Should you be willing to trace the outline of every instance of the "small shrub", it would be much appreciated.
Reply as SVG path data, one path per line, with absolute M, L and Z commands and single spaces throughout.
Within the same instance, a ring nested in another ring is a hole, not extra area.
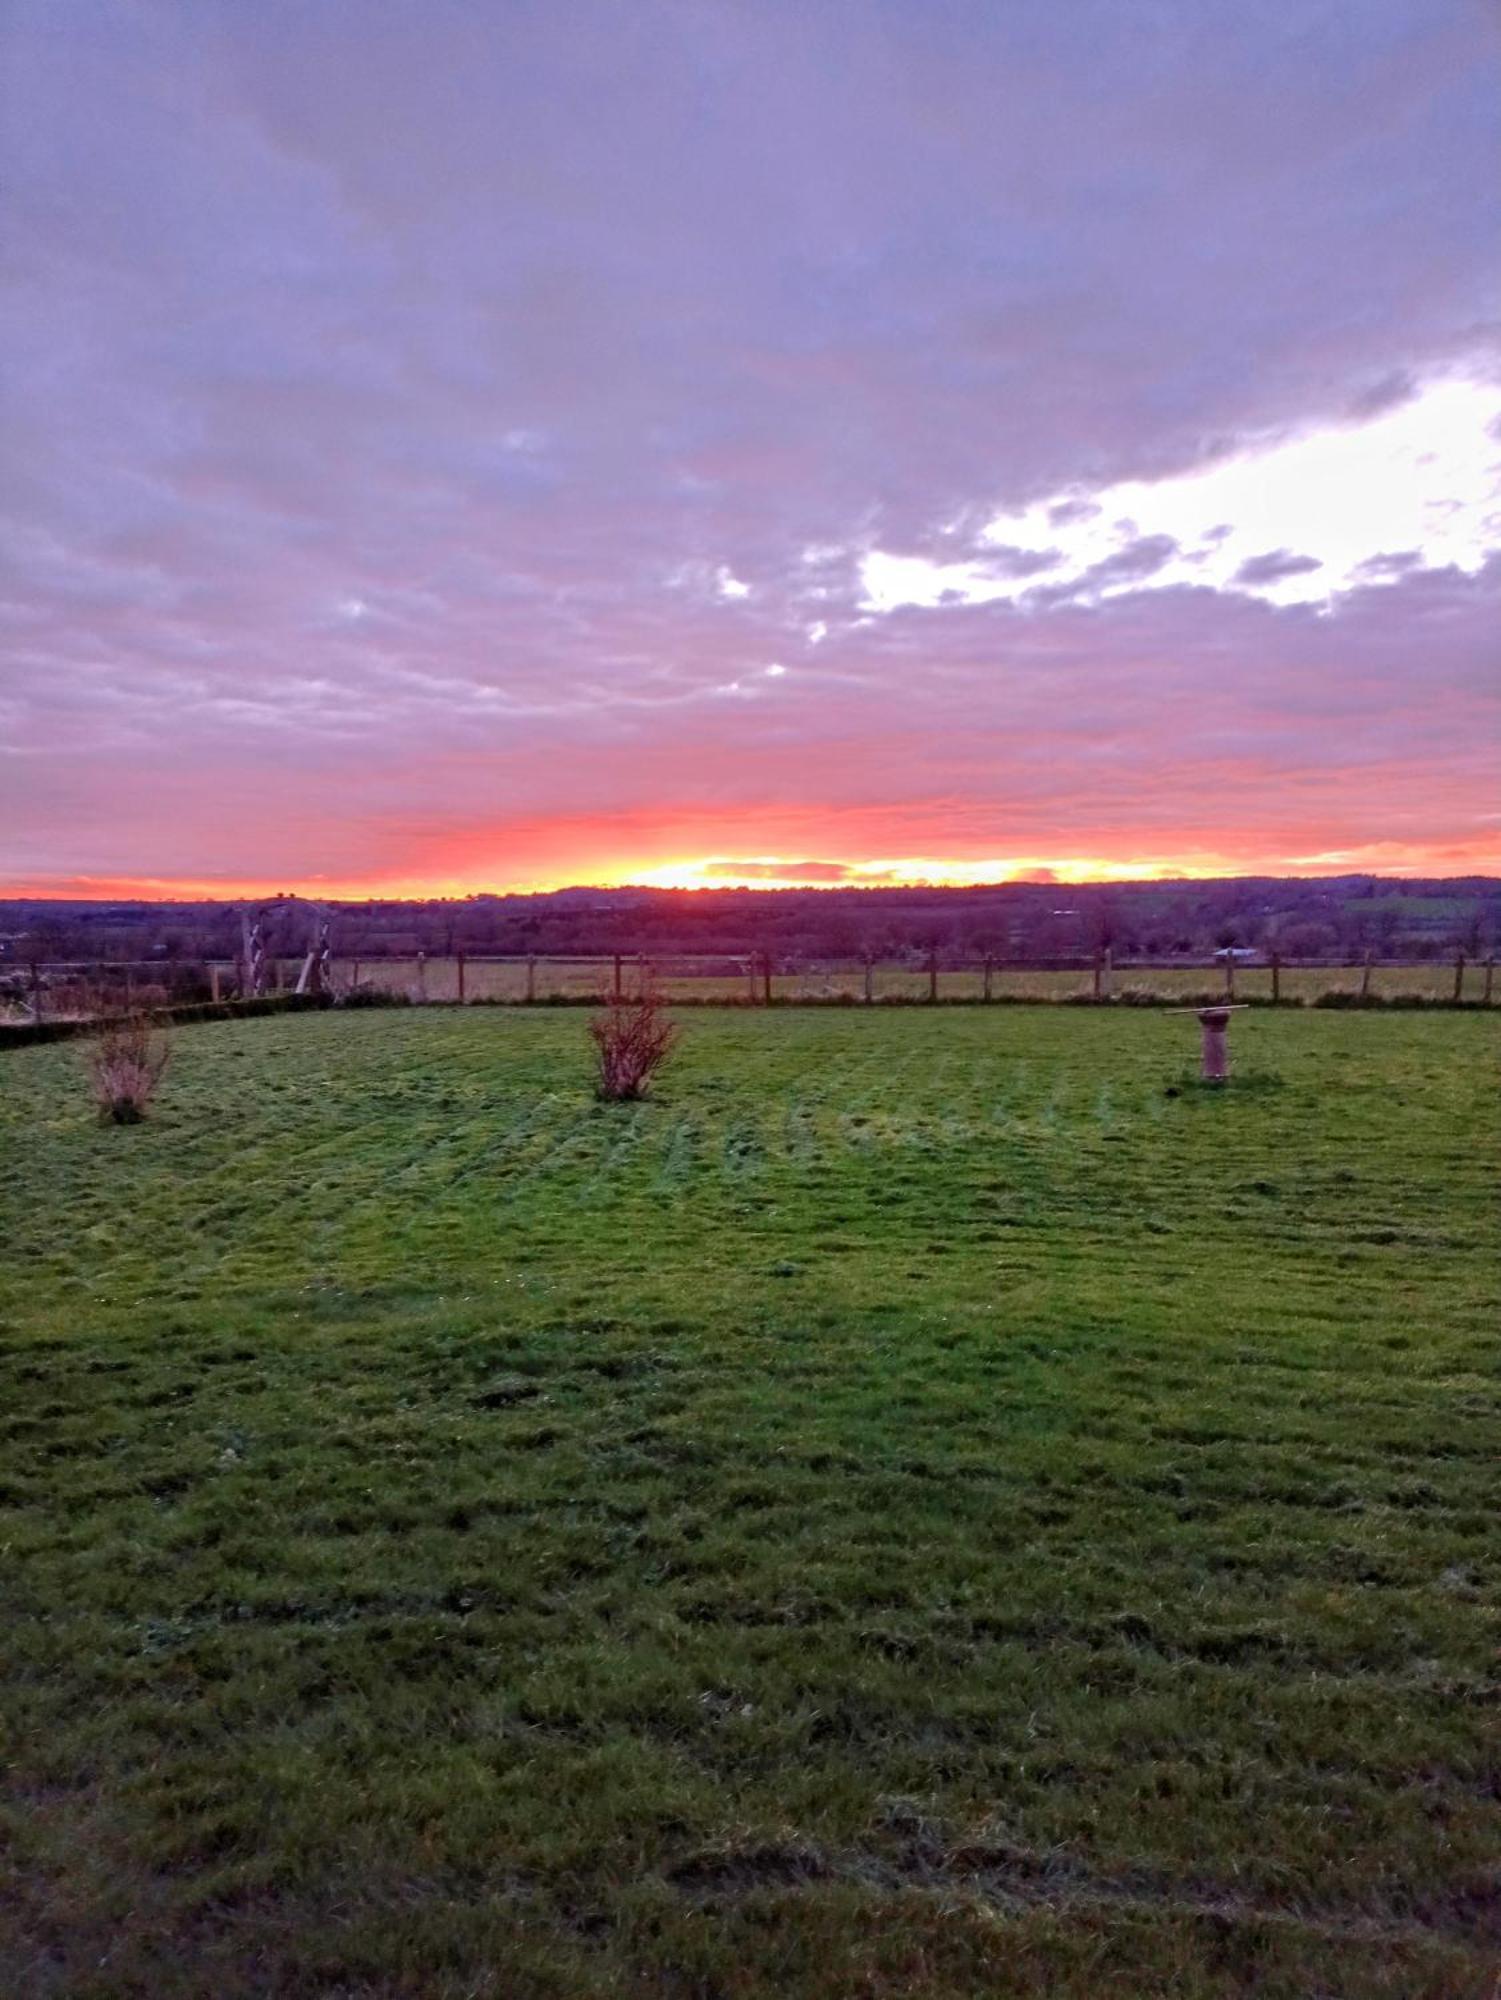
M 114 1024 L 104 1031 L 88 1052 L 93 1092 L 102 1119 L 117 1124 L 133 1124 L 142 1120 L 168 1063 L 170 1051 L 165 1035 L 154 1034 L 147 1020 L 138 1018 Z
M 596 1046 L 599 1076 L 596 1094 L 605 1101 L 633 1101 L 645 1096 L 653 1077 L 665 1062 L 678 1035 L 678 1028 L 667 1016 L 665 1001 L 648 982 L 636 995 L 612 997 L 589 1024 L 589 1032 Z

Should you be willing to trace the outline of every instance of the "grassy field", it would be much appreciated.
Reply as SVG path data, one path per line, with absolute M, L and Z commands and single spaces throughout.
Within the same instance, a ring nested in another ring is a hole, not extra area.
M 1235 1083 L 1216 1095 L 1192 1080 L 1194 1023 L 1163 1014 L 1030 1009 L 694 1014 L 655 1103 L 593 1103 L 580 1016 L 547 1011 L 319 1014 L 182 1030 L 156 1116 L 136 1129 L 94 1124 L 76 1044 L 14 1051 L 0 1067 L 4 1832 L 0 1853 L 0 1992 L 22 1996 L 489 1996 L 819 1996 L 1483 2000 L 1501 1962 L 1496 1741 L 1497 1023 L 1480 1015 L 1244 1014 L 1234 1026 Z
M 337 960 L 333 969 L 336 982 L 349 982 L 357 971 L 362 984 L 435 1001 L 454 1001 L 459 996 L 456 960 L 435 957 L 420 968 L 416 959 Z M 997 966 L 992 975 L 992 993 L 998 999 L 1056 1000 L 1093 991 L 1091 970 L 1031 970 Z M 1453 958 L 1421 964 L 1372 966 L 1369 990 L 1375 995 L 1418 995 L 1447 1000 L 1454 994 Z M 613 978 L 610 961 L 582 964 L 539 958 L 531 976 L 535 998 L 597 996 Z M 864 971 L 854 964 L 842 970 L 775 974 L 771 988 L 778 1001 L 864 999 Z M 1120 968 L 1113 976 L 1114 989 L 1148 989 L 1171 995 L 1219 991 L 1224 977 L 1218 967 Z M 762 977 L 726 969 L 718 972 L 661 974 L 659 984 L 670 996 L 698 1000 L 761 998 Z M 468 1000 L 525 1000 L 529 975 L 525 962 L 472 959 L 466 965 L 465 990 Z M 1362 981 L 1361 967 L 1289 967 L 1280 972 L 1281 999 L 1307 1001 L 1332 989 L 1357 991 Z M 926 1000 L 930 989 L 926 968 L 885 965 L 873 968 L 872 989 L 876 999 Z M 982 972 L 940 971 L 940 998 L 979 1000 L 983 989 Z M 1236 997 L 1271 999 L 1272 971 L 1266 965 L 1235 968 Z M 1479 1002 L 1487 976 L 1483 963 L 1466 967 L 1464 996 Z M 636 961 L 627 958 L 623 969 L 627 983 L 634 978 Z M 282 974 L 290 984 L 298 968 L 284 961 Z M 1492 998 L 1501 1003 L 1501 990 L 1492 978 Z

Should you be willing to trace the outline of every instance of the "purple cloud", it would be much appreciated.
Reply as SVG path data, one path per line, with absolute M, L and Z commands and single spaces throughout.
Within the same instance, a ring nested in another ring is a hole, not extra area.
M 811 885 L 846 883 L 857 873 L 848 863 L 808 861 L 767 862 L 758 860 L 740 861 L 726 859 L 709 861 L 703 865 L 702 872 L 706 878 L 778 879 L 806 883 Z
M 932 5 L 478 8 L 466 0 L 56 7 L 17 0 L 3 27 L 0 246 L 10 277 L 0 341 L 0 875 L 370 876 L 463 853 L 504 879 L 547 866 L 582 819 L 643 845 L 684 815 L 738 814 L 699 850 L 775 852 L 753 829 L 779 825 L 793 854 L 1011 851 L 1022 836 L 1165 837 L 1197 812 L 1206 770 L 1246 761 L 1246 824 L 1269 827 L 1269 771 L 1329 800 L 1340 847 L 1399 813 L 1457 839 L 1490 785 L 1496 573 L 1396 576 L 1319 618 L 1204 590 L 1120 591 L 1167 566 L 1172 538 L 1144 537 L 1097 564 L 1076 590 L 1121 592 L 1089 608 L 1045 587 L 1053 552 L 979 545 L 974 525 L 1060 494 L 1053 527 L 1087 519 L 1092 490 L 1181 471 L 1249 436 L 1391 406 L 1432 373 L 1495 355 L 1491 192 L 1501 171 L 1499 47 L 1478 13 L 1398 0 L 1342 11 L 1168 0 L 1158 8 Z M 871 547 L 934 550 L 954 531 L 953 558 L 1038 584 L 1026 601 L 863 617 L 859 560 Z M 839 849 L 791 815 L 818 806 L 863 844 Z M 1171 744 L 1159 718 L 1188 689 Z
M 1075 585 L 1067 587 L 1070 595 L 1090 595 L 1103 590 L 1146 581 L 1166 567 L 1178 552 L 1178 543 L 1174 537 L 1164 534 L 1136 537 L 1115 553 L 1090 566 Z
M 1250 585 L 1264 585 L 1302 574 L 1308 574 L 1323 567 L 1319 559 L 1283 549 L 1265 553 L 1248 559 L 1239 565 L 1235 573 L 1235 582 Z
M 1350 414 L 1355 418 L 1364 419 L 1378 415 L 1412 400 L 1418 392 L 1419 384 L 1414 374 L 1406 368 L 1397 368 L 1389 372 L 1357 394 L 1349 405 Z
M 1057 548 L 1037 551 L 1001 545 L 987 549 L 983 559 L 984 567 L 997 578 L 1023 579 L 1040 574 L 1057 567 L 1063 558 L 1063 552 Z
M 1374 580 L 1385 580 L 1409 575 L 1422 567 L 1422 554 L 1417 549 L 1393 552 L 1383 552 L 1368 559 L 1359 565 L 1360 574 Z

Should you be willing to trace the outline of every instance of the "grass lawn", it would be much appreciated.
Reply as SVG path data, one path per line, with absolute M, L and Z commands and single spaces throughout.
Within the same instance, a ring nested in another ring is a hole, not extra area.
M 6 1777 L 0 1855 L 0 1992 L 22 1996 L 727 1996 L 1034 1996 L 1070 2000 L 1489 1995 L 1501 1956 L 1495 1706 L 1498 1023 L 1481 1016 L 1240 1015 L 1233 1087 L 1214 1095 L 1192 1082 L 1195 1023 L 1158 1013 L 1005 1009 L 694 1013 L 655 1103 L 594 1104 L 579 1014 L 489 1010 L 301 1016 L 182 1030 L 156 1115 L 137 1129 L 93 1123 L 77 1044 L 12 1051 L 0 1066 L 0 1524 Z

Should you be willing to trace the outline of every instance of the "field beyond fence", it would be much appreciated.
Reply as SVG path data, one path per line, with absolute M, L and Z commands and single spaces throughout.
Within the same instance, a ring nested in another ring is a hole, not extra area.
M 1227 971 L 1222 962 L 1106 964 L 1092 960 L 984 963 L 965 961 L 822 961 L 790 965 L 758 955 L 733 961 L 683 958 L 441 957 L 333 961 L 335 981 L 403 994 L 415 1000 L 528 1003 L 592 1000 L 620 986 L 630 991 L 645 975 L 670 999 L 686 1002 L 845 1004 L 1171 999 L 1230 993 L 1239 1000 L 1308 1002 L 1332 991 L 1383 998 L 1401 994 L 1432 1000 L 1491 1001 L 1497 989 L 1489 961 L 1463 966 L 1457 985 L 1455 960 L 1422 964 L 1241 963 Z
M 268 958 L 251 978 L 231 960 L 40 963 L 0 974 L 0 1026 L 72 1020 L 306 992 L 335 1002 L 514 1005 L 584 1005 L 649 983 L 677 1005 L 877 1005 L 1057 1003 L 1143 1005 L 1200 1004 L 1222 996 L 1250 1005 L 1493 1005 L 1497 998 L 1494 959 L 1445 958 L 1416 963 L 1305 961 L 1271 958 L 1112 962 L 1111 957 L 990 962 L 929 954 L 926 958 L 790 960 L 756 952 L 741 954 L 492 955 L 462 953 L 383 957 Z

